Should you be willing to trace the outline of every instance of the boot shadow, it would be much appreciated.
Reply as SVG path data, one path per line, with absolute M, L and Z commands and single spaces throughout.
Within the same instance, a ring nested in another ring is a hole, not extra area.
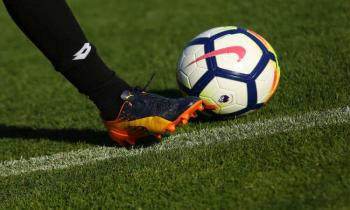
M 116 144 L 108 137 L 107 132 L 90 129 L 57 129 L 39 128 L 39 129 L 23 126 L 14 126 L 10 125 L 0 124 L 0 139 L 8 138 L 12 139 L 19 138 L 27 140 L 44 139 L 48 139 L 53 141 L 74 143 L 83 142 L 90 144 L 98 145 L 103 146 L 112 146 Z
M 39 128 L 39 129 L 23 126 L 14 126 L 10 125 L 0 124 L 0 139 L 17 139 L 32 140 L 47 139 L 53 141 L 62 142 L 77 143 L 81 142 L 100 146 L 119 147 L 119 145 L 111 139 L 106 131 L 101 131 L 90 129 L 55 129 Z M 139 148 L 152 146 L 160 142 L 155 138 L 151 137 L 147 137 L 139 140 L 133 148 L 137 149 Z

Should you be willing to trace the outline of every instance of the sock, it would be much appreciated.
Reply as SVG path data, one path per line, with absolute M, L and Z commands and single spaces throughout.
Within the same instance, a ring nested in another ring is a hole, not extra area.
M 78 90 L 79 92 L 88 96 L 95 104 L 101 113 L 101 117 L 105 120 L 111 120 L 115 119 L 123 102 L 120 96 L 123 91 L 127 89 L 131 89 L 129 85 L 108 68 L 99 56 L 95 47 L 88 41 L 65 0 L 37 0 L 33 1 L 27 0 L 4 0 L 4 3 L 9 13 L 18 26 L 26 35 L 40 50 L 50 61 L 56 70 L 63 74 Z

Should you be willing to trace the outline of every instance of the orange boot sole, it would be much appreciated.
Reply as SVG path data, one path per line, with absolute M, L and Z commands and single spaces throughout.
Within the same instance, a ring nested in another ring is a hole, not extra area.
M 158 139 L 161 139 L 161 135 L 168 132 L 175 132 L 176 128 L 176 126 L 181 126 L 187 124 L 190 119 L 193 118 L 197 117 L 196 111 L 203 111 L 204 109 L 203 103 L 202 100 L 199 100 L 185 111 L 175 120 L 171 122 L 172 121 L 162 120 L 165 125 L 161 130 L 160 132 L 152 133 L 146 131 L 148 130 L 144 129 L 138 129 L 141 131 L 135 131 L 137 128 L 130 130 L 119 129 L 114 127 L 115 126 L 110 126 L 108 122 L 106 124 L 107 129 L 110 128 L 109 133 L 110 137 L 120 145 L 122 146 L 126 146 L 135 145 L 138 139 L 150 136 L 152 136 L 152 135 Z

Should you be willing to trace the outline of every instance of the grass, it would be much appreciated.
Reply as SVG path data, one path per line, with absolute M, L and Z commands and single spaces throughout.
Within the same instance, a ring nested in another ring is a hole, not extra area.
M 349 138 L 350 124 L 309 129 L 302 131 L 297 131 L 192 148 L 114 159 L 67 169 L 26 174 L 0 178 L 0 209 L 70 208 L 79 209 L 92 208 L 193 209 L 350 209 L 350 163 Z M 152 0 L 145 2 L 120 0 L 100 2 L 96 0 L 84 1 L 76 0 L 69 3 L 90 39 L 98 48 L 103 58 L 122 77 L 134 85 L 143 85 L 152 72 L 157 72 L 156 78 L 150 89 L 168 95 L 176 95 L 175 68 L 178 57 L 185 44 L 195 35 L 212 27 L 226 25 L 237 25 L 252 29 L 263 35 L 274 47 L 280 58 L 282 73 L 281 83 L 276 95 L 268 106 L 257 112 L 235 120 L 208 122 L 195 122 L 177 132 L 182 133 L 207 127 L 217 127 L 255 121 L 259 119 L 271 119 L 314 110 L 324 110 L 349 106 L 350 70 L 350 27 L 349 2 L 345 0 L 331 1 L 324 0 L 266 1 L 251 0 L 247 1 L 177 1 Z M 0 4 L 0 19 L 2 30 L 0 37 L 0 111 L 0 161 L 34 157 L 111 144 L 92 104 L 59 75 L 16 27 L 6 13 L 4 7 Z
M 206 147 L 199 147 L 193 150 L 175 150 L 157 154 L 153 153 L 131 158 L 119 158 L 101 163 L 84 166 L 61 171 L 39 172 L 23 176 L 6 178 L 6 182 L 1 182 L 1 188 L 6 199 L 4 205 L 5 209 L 15 206 L 22 208 L 30 207 L 35 209 L 40 208 L 70 207 L 75 208 L 96 208 L 100 207 L 109 208 L 178 208 L 184 209 L 193 208 L 199 209 L 210 208 L 275 209 L 287 208 L 296 209 L 308 208 L 313 209 L 319 207 L 333 209 L 337 207 L 346 207 L 350 204 L 348 198 L 350 184 L 349 179 L 349 143 L 347 138 L 342 135 L 350 135 L 347 125 L 325 128 L 322 133 L 314 129 L 303 132 L 297 132 L 260 138 L 256 141 L 250 140 L 236 141 L 212 146 L 210 150 Z M 335 131 L 341 135 L 334 135 Z M 305 138 L 306 134 L 311 138 Z

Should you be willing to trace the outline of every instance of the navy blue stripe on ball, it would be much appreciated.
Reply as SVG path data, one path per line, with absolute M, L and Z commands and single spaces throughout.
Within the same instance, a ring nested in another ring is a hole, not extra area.
M 248 107 L 250 107 L 254 106 L 257 102 L 257 92 L 256 85 L 255 81 L 249 81 L 247 84 L 248 100 Z
M 204 74 L 202 76 L 195 84 L 189 91 L 189 89 L 185 89 L 185 92 L 189 94 L 189 95 L 198 96 L 199 96 L 200 92 L 204 89 L 209 82 L 214 78 L 212 61 L 210 59 L 206 59 L 206 63 L 207 65 L 208 71 Z M 210 38 L 199 38 L 192 40 L 187 46 L 187 47 L 195 45 L 203 45 L 204 47 L 204 54 L 206 54 L 214 50 L 213 47 L 213 43 Z
M 197 38 L 193 40 L 188 43 L 187 47 L 190 46 L 202 44 L 206 44 L 209 40 L 209 38 Z
M 245 30 L 244 29 L 241 33 L 247 36 L 253 40 L 260 48 L 261 49 L 262 49 L 264 54 L 265 54 L 269 53 L 268 49 L 265 46 L 258 38 Z
M 216 66 L 214 62 L 215 62 L 215 57 L 208 57 L 210 58 L 206 58 L 206 60 L 208 71 L 212 71 L 212 72 L 214 71 Z M 209 53 L 215 50 L 214 46 L 214 42 L 210 39 L 208 39 L 205 45 L 204 52 L 205 50 L 205 54 Z
M 269 61 L 271 59 L 275 60 L 275 56 L 270 52 L 268 50 L 262 42 L 255 36 L 245 30 L 242 33 L 244 34 L 253 40 L 260 48 L 262 50 L 263 54 L 260 60 L 257 65 L 251 73 L 250 76 L 252 79 L 256 79 L 261 73 L 265 68 Z
M 277 59 L 276 58 L 274 54 L 270 52 L 268 54 L 269 58 L 275 62 L 276 62 Z
M 268 50 L 266 46 L 254 35 L 245 30 L 245 31 L 241 32 L 244 34 L 253 40 L 254 40 L 254 41 L 260 48 L 263 52 L 264 56 L 266 54 L 270 59 L 276 62 L 277 59 L 276 58 L 274 54 Z
M 262 103 L 259 103 L 255 104 L 255 105 L 250 108 L 252 109 L 258 109 L 264 106 L 264 104 Z
M 251 80 L 249 76 L 250 75 L 242 74 L 228 70 L 222 69 L 217 67 L 214 73 L 215 73 L 215 77 L 216 76 L 229 79 L 236 80 L 242 82 L 246 82 L 244 83 L 251 81 Z
M 196 83 L 192 88 L 190 91 L 190 95 L 197 96 L 199 96 L 200 92 L 205 88 L 214 77 L 214 75 L 211 71 L 207 71 Z
M 190 95 L 198 96 L 200 93 L 206 86 L 214 77 L 214 69 L 215 69 L 212 62 L 212 59 L 208 58 L 206 60 L 208 71 L 204 74 L 202 76 L 196 83 L 192 88 L 190 92 Z M 204 53 L 206 54 L 212 52 L 214 49 L 213 41 L 209 38 L 198 38 L 189 43 L 192 45 L 203 44 L 204 46 Z
M 239 28 L 237 29 L 227 30 L 219 33 L 209 38 L 213 41 L 217 39 L 226 35 L 233 34 L 242 33 L 246 30 Z
M 250 74 L 249 77 L 254 80 L 258 77 L 265 68 L 267 65 L 270 59 L 270 56 L 267 54 L 263 54 L 263 55 L 254 69 Z

